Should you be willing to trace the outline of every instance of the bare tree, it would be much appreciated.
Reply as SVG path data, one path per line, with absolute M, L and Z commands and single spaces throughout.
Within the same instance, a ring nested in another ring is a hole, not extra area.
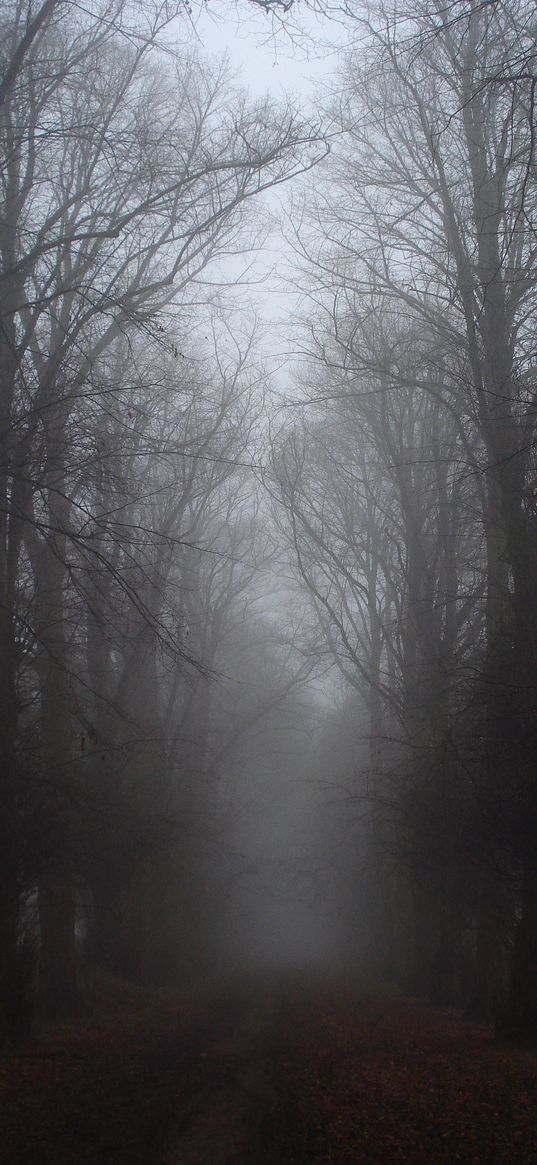
M 536 963 L 530 937 L 534 932 L 533 858 L 530 761 L 534 729 L 528 703 L 533 686 L 535 615 L 534 513 L 531 499 L 535 433 L 533 342 L 528 325 L 534 308 L 535 222 L 534 149 L 534 22 L 526 4 L 411 6 L 400 20 L 378 5 L 354 12 L 367 36 L 362 54 L 349 54 L 338 116 L 343 133 L 335 165 L 310 214 L 316 225 L 314 245 L 309 245 L 304 215 L 295 214 L 297 247 L 308 257 L 311 297 L 325 313 L 325 322 L 312 328 L 316 354 L 341 374 L 344 395 L 351 377 L 375 377 L 375 391 L 428 400 L 452 421 L 448 448 L 423 448 L 423 435 L 411 453 L 392 441 L 392 459 L 402 461 L 396 493 L 406 515 L 403 543 L 420 615 L 417 623 L 406 610 L 407 649 L 413 634 L 419 684 L 432 675 L 418 646 L 438 644 L 435 588 L 443 577 L 446 625 L 464 608 L 463 592 L 470 583 L 467 629 L 473 640 L 487 727 L 482 728 L 481 810 L 486 820 L 486 784 L 497 809 L 496 832 L 523 873 L 523 912 L 515 970 L 516 1022 L 533 1026 Z M 404 507 L 408 481 L 419 481 L 423 457 L 436 467 L 436 487 L 447 503 L 439 507 L 435 557 L 424 554 L 415 527 L 423 524 L 417 495 Z M 482 528 L 481 549 L 466 562 L 450 552 L 449 510 L 458 532 L 469 495 L 445 487 L 455 474 L 474 478 L 478 519 L 472 537 Z M 414 337 L 414 368 L 403 357 L 407 336 Z M 326 397 L 338 399 L 339 385 L 327 384 Z M 444 455 L 449 478 L 442 483 Z
M 2 744 L 6 839 L 16 836 L 16 782 L 14 773 L 18 712 L 17 671 L 20 661 L 21 627 L 18 594 L 21 569 L 33 574 L 32 620 L 38 637 L 42 764 L 48 776 L 47 818 L 49 834 L 57 839 L 54 862 L 45 861 L 40 882 L 43 993 L 50 1013 L 74 1001 L 74 851 L 67 792 L 73 747 L 70 663 L 73 616 L 66 606 L 79 551 L 100 570 L 110 570 L 128 602 L 154 624 L 160 613 L 150 613 L 153 597 L 137 593 L 140 568 L 118 574 L 113 549 L 105 554 L 77 511 L 88 399 L 94 398 L 97 410 L 107 405 L 96 384 L 95 371 L 119 335 L 141 330 L 164 339 L 173 310 L 186 310 L 187 291 L 215 255 L 238 249 L 249 200 L 313 163 L 318 135 L 288 110 L 280 117 L 266 105 L 249 108 L 243 96 L 231 95 L 223 69 L 207 70 L 190 56 L 159 55 L 159 35 L 170 14 L 158 8 L 135 14 L 118 5 L 85 12 L 69 7 L 69 21 L 60 20 L 60 7 L 50 7 L 36 26 L 21 8 L 4 19 L 4 42 L 10 62 L 1 113 L 3 225 L 0 290 L 2 339 L 2 541 Z M 0 913 L 9 930 L 3 949 L 12 952 L 18 892 L 14 846 L 9 841 L 2 887 L 9 899 Z M 172 328 L 167 341 L 180 360 Z

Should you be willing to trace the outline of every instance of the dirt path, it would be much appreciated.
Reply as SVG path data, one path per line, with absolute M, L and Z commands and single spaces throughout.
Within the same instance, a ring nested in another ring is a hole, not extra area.
M 281 989 L 271 984 L 256 984 L 240 994 L 228 993 L 217 998 L 209 1015 L 205 1038 L 198 1054 L 190 1081 L 191 1101 L 188 1113 L 179 1108 L 169 1147 L 162 1165 L 284 1165 L 299 1165 L 303 1159 L 293 1149 L 293 1137 L 288 1124 L 295 1124 L 286 1108 L 284 1071 L 279 1045 L 280 1037 Z
M 392 992 L 297 978 L 278 982 L 260 980 L 212 988 L 166 1007 L 160 1002 L 119 1014 L 121 999 L 98 1026 L 0 1057 L 0 1161 L 6 1165 L 399 1165 L 537 1165 L 537 1055 L 497 1046 L 485 1029 Z

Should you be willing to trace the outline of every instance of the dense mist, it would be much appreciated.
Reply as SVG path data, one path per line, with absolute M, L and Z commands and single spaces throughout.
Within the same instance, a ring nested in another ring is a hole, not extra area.
M 295 70 L 325 51 L 325 81 L 313 100 L 296 72 L 295 96 L 253 96 L 224 59 L 203 52 L 203 22 L 213 17 L 197 5 L 95 0 L 6 3 L 0 16 L 0 1036 L 11 1041 L 78 1022 L 99 1000 L 104 984 L 188 990 L 245 973 L 295 974 L 305 968 L 355 981 L 371 977 L 491 1024 L 514 1040 L 537 1037 L 536 15 L 527 0 L 411 2 L 400 13 L 383 4 L 243 0 L 233 8 L 239 30 L 269 29 L 273 51 L 288 54 L 291 86 Z M 213 9 L 216 27 L 229 28 L 229 9 Z

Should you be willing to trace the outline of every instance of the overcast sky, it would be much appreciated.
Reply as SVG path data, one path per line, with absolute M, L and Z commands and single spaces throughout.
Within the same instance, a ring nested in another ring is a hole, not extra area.
M 254 98 L 270 94 L 276 101 L 289 93 L 307 117 L 310 108 L 318 109 L 317 92 L 329 86 L 337 67 L 338 52 L 348 35 L 348 29 L 334 20 L 322 20 L 314 15 L 307 6 L 297 5 L 295 19 L 287 15 L 281 20 L 273 19 L 244 0 L 235 7 L 226 0 L 208 0 L 206 7 L 195 12 L 190 36 L 197 37 L 200 51 L 212 56 L 226 53 L 239 80 Z M 264 349 L 273 373 L 271 380 L 277 392 L 288 379 L 289 364 L 288 353 L 295 347 L 291 326 L 281 326 L 282 321 L 290 321 L 297 315 L 297 297 L 284 287 L 283 276 L 288 265 L 289 253 L 279 227 L 273 234 L 267 247 L 258 255 L 250 276 L 253 282 L 244 296 L 267 326 L 267 338 Z M 269 203 L 275 211 L 288 197 L 288 188 L 283 187 L 270 196 Z M 271 277 L 257 287 L 254 281 L 270 269 Z M 239 262 L 230 264 L 233 282 L 240 268 Z
M 253 95 L 262 96 L 268 91 L 278 96 L 287 91 L 302 95 L 305 100 L 311 100 L 316 83 L 328 79 L 334 67 L 335 54 L 345 35 L 344 30 L 336 21 L 321 20 L 303 6 L 298 6 L 296 18 L 285 17 L 283 23 L 242 3 L 236 8 L 218 3 L 208 3 L 195 19 L 195 27 L 202 47 L 212 54 L 227 52 L 233 67 L 241 72 L 244 83 Z

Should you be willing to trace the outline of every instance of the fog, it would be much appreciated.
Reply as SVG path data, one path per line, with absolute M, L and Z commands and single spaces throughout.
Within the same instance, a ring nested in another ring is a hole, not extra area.
M 497 1023 L 506 1034 L 537 1033 L 535 715 L 537 639 L 535 315 L 537 278 L 534 134 L 535 12 L 526 2 L 411 4 L 400 15 L 378 4 L 240 0 L 234 7 L 94 0 L 85 8 L 49 0 L 39 8 L 9 2 L 1 15 L 0 131 L 2 135 L 0 521 L 1 757 L 0 894 L 1 1033 L 10 1039 L 79 1017 L 109 980 L 169 991 L 254 969 L 277 974 L 306 967 L 396 983 L 411 992 Z

